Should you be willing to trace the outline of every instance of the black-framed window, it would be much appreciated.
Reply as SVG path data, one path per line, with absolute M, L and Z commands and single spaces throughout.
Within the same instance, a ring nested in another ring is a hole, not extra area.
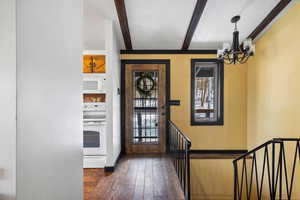
M 217 59 L 192 59 L 191 62 L 191 125 L 223 125 L 223 105 L 224 83 L 224 65 L 222 61 Z

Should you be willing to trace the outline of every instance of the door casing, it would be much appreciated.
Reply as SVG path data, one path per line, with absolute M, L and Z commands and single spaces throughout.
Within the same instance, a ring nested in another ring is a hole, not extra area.
M 166 66 L 166 82 L 165 87 L 166 95 L 165 93 L 166 99 L 166 110 L 165 108 L 166 117 L 165 134 L 166 132 L 165 139 L 166 151 L 167 153 L 169 151 L 168 146 L 169 142 L 169 138 L 167 133 L 168 129 L 168 122 L 170 119 L 170 108 L 169 104 L 170 96 L 170 60 L 168 59 L 157 59 L 137 60 L 131 59 L 133 60 L 124 59 L 126 60 L 121 60 L 121 154 L 125 154 L 126 153 L 125 146 L 125 136 L 126 120 L 125 105 L 126 101 L 125 100 L 125 69 L 127 64 L 165 64 Z

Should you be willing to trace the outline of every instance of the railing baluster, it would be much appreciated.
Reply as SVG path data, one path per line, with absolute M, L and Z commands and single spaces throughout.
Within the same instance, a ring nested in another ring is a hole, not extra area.
M 172 158 L 174 167 L 185 196 L 185 200 L 190 200 L 190 151 L 191 143 L 189 139 L 170 121 L 169 122 L 169 138 L 169 153 Z
M 247 199 L 251 199 L 251 195 L 252 187 L 253 178 L 254 164 L 254 160 L 252 159 L 251 173 L 250 178 L 251 176 L 250 181 L 249 194 L 248 193 Z
M 185 172 L 183 174 L 184 178 L 182 179 L 184 179 L 183 184 L 183 191 L 186 192 L 186 172 L 187 174 L 186 169 L 187 165 L 186 167 L 187 162 L 186 158 L 187 160 L 186 152 L 187 154 L 187 144 L 185 141 L 184 145 L 185 146 L 184 150 L 185 148 L 184 153 L 184 162 L 185 168 L 184 166 Z
M 283 145 L 283 159 L 284 163 L 283 161 L 284 166 L 285 180 L 286 187 L 286 191 L 288 196 L 288 199 L 290 199 L 289 196 L 289 190 L 288 177 L 287 173 L 286 160 L 285 152 L 285 148 Z
M 177 129 L 176 131 L 176 165 L 175 165 L 177 176 L 178 174 L 179 161 L 178 158 L 178 151 L 179 137 Z
M 178 148 L 176 149 L 178 149 L 177 153 L 178 153 L 177 157 L 178 161 L 178 173 L 177 171 L 179 178 L 180 181 L 180 169 L 181 165 L 180 161 L 181 163 L 180 158 L 180 147 L 181 143 L 180 136 L 178 133 L 178 132 L 177 130 L 178 138 Z
M 183 186 L 183 169 L 184 165 L 183 150 L 183 141 L 184 143 L 182 136 L 181 139 L 181 146 L 180 153 L 181 167 L 181 172 L 180 170 L 181 174 L 181 183 Z
M 300 160 L 300 142 L 298 140 L 297 143 L 299 155 L 299 162 Z
M 297 155 L 298 149 L 296 144 L 296 148 L 294 156 L 293 167 L 291 180 L 290 187 L 289 195 L 291 198 L 292 193 L 293 185 L 294 178 L 295 170 L 297 159 Z
M 296 197 L 292 197 L 293 193 L 293 187 L 295 184 L 295 180 L 296 166 L 298 159 L 298 155 L 300 160 L 300 138 L 275 138 L 259 146 L 245 154 L 239 157 L 233 161 L 234 177 L 234 199 L 251 199 L 256 197 L 251 197 L 252 192 L 254 173 L 256 177 L 256 181 L 257 199 L 263 199 L 267 198 L 272 200 L 279 199 L 293 199 Z M 294 142 L 296 145 L 292 160 L 292 166 L 291 173 L 288 173 L 287 164 L 287 158 L 285 148 L 285 142 Z M 261 166 L 263 170 L 258 170 L 257 157 L 257 152 L 264 149 L 263 156 L 263 161 Z M 247 156 L 250 156 L 253 155 L 252 162 L 250 178 L 248 176 L 247 161 L 246 163 Z M 242 163 L 241 170 L 241 175 L 239 175 L 239 161 L 243 162 Z M 283 192 L 283 184 L 285 184 L 286 189 L 286 193 Z M 265 196 L 267 191 L 269 192 L 269 197 Z M 266 175 L 268 180 L 264 181 L 265 175 Z M 276 144 L 279 144 L 279 148 L 277 150 Z M 271 149 L 269 153 L 269 146 L 271 146 Z M 246 191 L 243 193 L 244 186 Z M 242 194 L 246 193 L 246 197 Z M 284 175 L 285 180 L 282 179 Z M 261 175 L 260 177 L 258 171 Z
M 256 156 L 256 152 L 254 152 L 253 155 L 253 160 L 255 163 L 255 170 L 256 180 L 256 184 L 257 188 L 256 186 L 257 191 L 257 195 L 260 200 L 259 195 L 259 187 L 258 174 L 257 163 Z
M 280 143 L 280 161 L 279 159 L 280 165 L 280 173 L 279 177 L 280 175 L 279 180 L 279 196 L 280 200 L 282 199 L 282 159 L 283 147 L 284 143 Z
M 272 181 L 270 172 L 270 168 L 269 155 L 268 146 L 266 146 L 266 153 L 267 151 L 266 155 L 267 167 L 268 172 L 267 170 L 268 174 L 268 177 L 269 189 L 271 200 L 273 195 L 272 192 Z
M 279 175 L 280 177 L 280 173 L 281 165 L 280 167 L 281 163 L 281 155 L 282 157 L 281 151 L 282 151 L 281 147 L 282 143 L 280 143 L 279 156 L 278 162 L 277 165 L 277 170 L 275 170 L 276 174 L 275 181 L 275 185 L 274 189 L 275 187 L 275 191 L 274 194 L 275 192 L 275 197 L 276 197 L 278 185 L 278 178 L 280 182 L 281 181 Z M 280 190 L 279 192 L 279 197 L 280 195 Z
M 274 200 L 275 200 L 275 194 L 276 196 L 275 191 L 275 143 L 272 143 L 272 170 L 271 168 L 272 174 L 272 180 L 271 178 L 272 182 L 272 192 L 271 199 Z
M 238 181 L 237 178 L 237 171 L 236 173 L 237 167 L 237 163 L 235 162 L 233 163 L 234 169 L 234 200 L 237 200 L 237 184 L 238 186 L 237 181 Z
M 190 200 L 190 193 L 191 195 L 190 190 L 190 155 L 189 150 L 190 152 L 191 143 L 192 142 L 188 141 L 187 156 L 187 190 L 186 197 L 187 195 L 187 200 Z

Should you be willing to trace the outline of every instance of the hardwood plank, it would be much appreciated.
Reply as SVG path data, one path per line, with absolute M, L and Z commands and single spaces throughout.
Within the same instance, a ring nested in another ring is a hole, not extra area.
M 138 159 L 132 159 L 131 163 L 132 162 L 133 163 L 132 168 L 132 169 L 131 173 L 130 173 L 126 183 L 128 183 L 129 187 L 126 189 L 127 193 L 128 199 L 133 199 L 134 194 L 136 185 L 137 183 L 138 172 L 139 164 Z
M 169 176 L 164 176 L 164 181 L 166 185 L 166 191 L 168 200 L 169 199 L 175 199 L 175 196 L 172 188 L 172 184 L 171 181 L 172 181 Z M 161 157 L 161 171 L 162 169 L 163 173 L 168 174 L 168 171 L 171 170 L 170 163 L 169 164 L 168 159 L 163 159 L 165 158 Z
M 138 159 L 139 163 L 138 164 L 138 175 L 136 181 L 134 193 L 133 198 L 133 200 L 142 200 L 144 196 L 144 187 L 145 181 L 144 183 L 145 173 L 145 159 L 143 158 Z
M 119 172 L 114 174 L 115 177 L 113 177 L 114 181 L 113 179 L 110 189 L 105 191 L 105 195 L 103 196 L 107 197 L 104 199 L 119 199 L 118 195 L 120 194 L 119 191 L 122 187 L 123 182 L 122 181 L 124 176 L 126 176 L 129 170 L 131 162 L 129 159 L 125 159 L 125 160 L 122 164 L 120 169 Z
M 84 200 L 130 200 L 134 199 L 143 200 L 156 200 L 160 199 L 169 200 L 184 200 L 183 193 L 180 187 L 177 176 L 169 159 L 163 155 L 129 155 L 131 156 L 126 156 L 121 159 L 114 173 L 105 173 L 103 169 L 84 169 Z
M 145 166 L 145 171 L 144 188 L 144 200 L 152 200 L 154 196 L 153 195 L 153 189 L 154 185 L 153 180 L 153 159 L 149 158 L 151 159 L 146 159 Z
M 115 199 L 122 199 L 126 200 L 126 199 L 130 200 L 133 199 L 134 190 L 135 188 L 137 175 L 138 163 L 136 159 L 131 159 L 129 162 L 129 169 L 127 172 L 127 174 L 124 174 L 120 179 L 120 181 L 118 185 L 118 191 L 117 195 Z
M 187 31 L 185 37 L 183 44 L 181 49 L 183 50 L 187 50 L 189 47 L 195 31 L 196 29 L 203 12 L 207 2 L 207 0 L 197 0 L 196 6 L 195 6 L 193 14 Z
M 170 199 L 183 200 L 185 200 L 184 195 L 179 182 L 178 177 L 176 173 L 175 168 L 173 166 L 171 159 L 167 158 L 165 159 L 164 160 L 166 169 L 167 169 L 168 183 L 173 183 L 169 185 L 169 190 L 170 190 L 172 194 L 170 196 L 174 197 Z
M 168 199 L 167 198 L 167 192 L 165 180 L 166 179 L 162 178 L 165 174 L 164 175 L 164 171 L 162 171 L 160 163 L 162 161 L 158 158 L 154 158 L 156 159 L 153 159 L 153 175 L 154 195 L 155 199 L 164 198 Z

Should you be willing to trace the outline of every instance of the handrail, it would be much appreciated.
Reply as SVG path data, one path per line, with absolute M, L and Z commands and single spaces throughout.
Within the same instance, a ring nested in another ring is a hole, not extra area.
M 254 152 L 257 151 L 262 148 L 272 143 L 280 143 L 286 141 L 300 141 L 300 138 L 274 138 L 253 149 L 244 154 L 233 160 L 233 162 L 235 162 L 242 159 L 243 158 L 248 156 Z
M 274 138 L 268 141 L 244 154 L 233 161 L 234 171 L 234 200 L 251 199 L 251 194 L 253 197 L 253 193 L 256 193 L 256 199 L 263 199 L 263 189 L 267 187 L 269 199 L 273 200 L 285 198 L 286 199 L 292 199 L 292 192 L 295 179 L 295 171 L 298 158 L 300 162 L 300 138 Z M 286 150 L 285 149 L 286 145 L 284 143 L 295 144 L 295 150 L 294 152 L 291 173 L 288 173 Z M 259 164 L 257 159 L 258 153 L 256 152 L 263 150 L 263 163 Z M 251 157 L 252 163 L 250 159 L 250 166 L 247 167 L 247 157 Z M 240 160 L 242 162 L 241 166 L 242 168 L 238 171 L 238 164 Z M 263 168 L 260 170 L 258 169 L 258 165 Z M 269 146 L 271 146 L 271 150 L 269 153 Z M 268 185 L 263 183 L 268 182 Z M 265 176 L 267 176 L 265 180 L 264 179 Z M 276 147 L 278 148 L 276 152 Z
M 168 121 L 168 127 L 169 127 L 168 131 L 169 141 L 168 152 L 171 157 L 172 158 L 174 167 L 185 196 L 185 200 L 190 200 L 190 154 L 191 142 L 189 138 L 185 136 L 182 132 L 172 121 Z
M 237 162 L 237 161 L 242 159 L 248 156 L 254 152 L 257 151 L 270 144 L 274 141 L 272 140 L 274 139 L 270 140 L 262 144 L 255 148 L 240 156 L 234 160 L 233 161 L 233 162 Z
M 186 141 L 187 139 L 187 141 L 191 147 L 191 140 L 181 132 L 181 131 L 173 122 L 169 120 L 169 122 L 178 132 Z
M 300 138 L 273 138 L 273 140 L 274 140 L 281 141 L 279 140 L 284 141 L 300 141 Z

